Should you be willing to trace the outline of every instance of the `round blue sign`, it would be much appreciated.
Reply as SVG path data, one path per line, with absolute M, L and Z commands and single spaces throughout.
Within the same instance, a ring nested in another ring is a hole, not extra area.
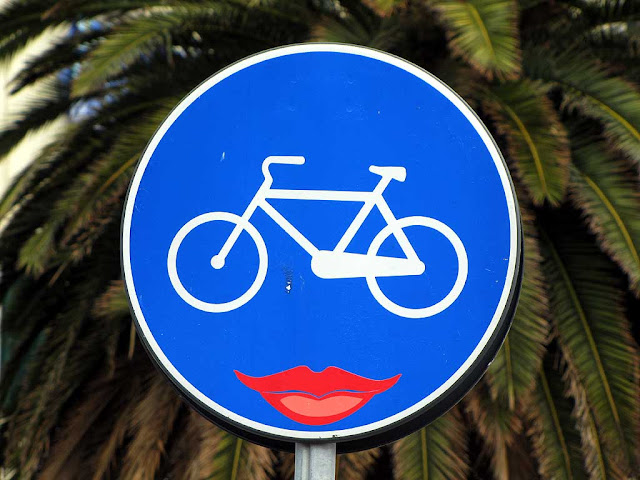
M 489 133 L 471 109 L 447 86 L 423 70 L 399 58 L 371 49 L 337 44 L 308 44 L 279 48 L 244 59 L 209 78 L 181 101 L 152 138 L 135 172 L 125 206 L 122 240 L 124 278 L 140 336 L 157 364 L 196 408 L 215 422 L 254 441 L 285 448 L 297 441 L 337 441 L 341 450 L 363 448 L 402 436 L 436 417 L 457 402 L 485 370 L 505 337 L 515 305 L 520 279 L 521 231 L 517 203 L 507 169 Z

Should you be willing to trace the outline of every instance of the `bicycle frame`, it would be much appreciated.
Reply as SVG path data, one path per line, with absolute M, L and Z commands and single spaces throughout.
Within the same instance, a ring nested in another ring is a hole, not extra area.
M 265 162 L 263 169 L 265 179 L 243 214 L 242 219 L 248 222 L 258 207 L 262 209 L 272 219 L 306 251 L 314 258 L 321 251 L 311 242 L 268 202 L 268 199 L 303 200 L 317 200 L 351 202 L 362 202 L 363 205 L 331 253 L 343 254 L 374 207 L 378 208 L 385 221 L 392 229 L 394 235 L 407 259 L 415 262 L 419 262 L 418 256 L 401 228 L 394 228 L 397 219 L 383 197 L 383 193 L 393 178 L 384 175 L 372 192 L 360 191 L 304 190 L 278 189 L 271 189 L 273 179 L 268 169 L 270 163 Z M 216 257 L 224 260 L 239 237 L 244 227 L 239 224 L 234 229 Z

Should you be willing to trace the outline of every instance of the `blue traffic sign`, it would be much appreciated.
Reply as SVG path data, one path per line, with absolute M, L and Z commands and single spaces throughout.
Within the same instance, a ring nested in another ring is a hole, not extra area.
M 521 274 L 521 229 L 516 199 L 507 168 L 491 136 L 473 111 L 446 85 L 423 70 L 399 58 L 375 50 L 338 44 L 308 44 L 278 48 L 245 59 L 210 77 L 181 101 L 153 136 L 135 172 L 125 206 L 122 234 L 122 260 L 126 286 L 140 337 L 159 367 L 198 410 L 225 428 L 261 443 L 285 448 L 298 441 L 337 441 L 341 450 L 363 448 L 397 438 L 430 421 L 457 402 L 486 369 L 503 340 L 515 307 Z

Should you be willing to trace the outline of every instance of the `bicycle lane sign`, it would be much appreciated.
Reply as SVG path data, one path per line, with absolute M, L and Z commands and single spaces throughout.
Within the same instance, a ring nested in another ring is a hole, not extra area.
M 521 229 L 516 199 L 504 161 L 485 127 L 467 105 L 441 81 L 402 59 L 367 48 L 333 44 L 307 44 L 274 49 L 245 59 L 210 77 L 181 101 L 156 132 L 138 164 L 126 200 L 122 232 L 122 259 L 125 282 L 140 337 L 157 365 L 200 412 L 227 429 L 259 443 L 288 449 L 296 441 L 334 441 L 342 451 L 369 447 L 398 438 L 434 419 L 458 401 L 483 373 L 505 337 L 516 304 L 521 275 Z

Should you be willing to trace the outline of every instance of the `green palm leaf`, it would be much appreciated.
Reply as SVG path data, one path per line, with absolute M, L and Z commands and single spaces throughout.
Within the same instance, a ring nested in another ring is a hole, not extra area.
M 434 0 L 434 6 L 440 13 L 442 21 L 449 32 L 450 45 L 455 51 L 488 77 L 511 78 L 517 75 L 520 70 L 520 56 L 517 26 L 517 10 L 515 2 L 508 0 Z
M 8 59 L 30 41 L 44 32 L 47 28 L 59 25 L 69 25 L 69 21 L 79 18 L 93 18 L 98 17 L 102 20 L 109 20 L 109 16 L 113 17 L 129 10 L 142 9 L 157 5 L 167 4 L 164 0 L 104 0 L 94 1 L 90 0 L 82 1 L 52 2 L 45 0 L 10 1 L 0 11 L 0 61 Z
M 440 479 L 453 480 L 461 480 L 466 479 L 469 468 L 466 450 L 465 428 L 460 413 L 457 409 L 452 409 L 445 415 L 436 420 L 428 426 L 393 444 L 393 450 L 395 458 L 395 473 L 397 478 L 404 480 L 436 480 Z
M 580 435 L 574 424 L 572 413 L 574 406 L 572 400 L 564 395 L 565 387 L 560 373 L 554 368 L 552 359 L 548 358 L 545 362 L 545 367 L 539 371 L 536 384 L 528 411 L 531 421 L 531 431 L 534 441 L 534 450 L 538 461 L 540 474 L 543 479 L 566 480 L 579 480 L 587 478 L 584 468 L 584 462 L 580 448 Z
M 34 354 L 37 350 L 44 336 L 42 330 L 48 319 L 46 312 L 56 304 L 46 294 L 46 290 L 37 284 L 33 279 L 21 277 L 17 279 L 7 290 L 6 294 L 2 301 L 2 349 L 3 361 L 0 388 L 1 407 L 3 411 L 13 411 L 16 407 L 17 396 L 31 372 L 30 365 L 34 359 Z
M 544 287 L 544 279 L 540 268 L 541 258 L 538 246 L 537 233 L 534 226 L 532 213 L 521 208 L 524 231 L 524 273 L 518 307 L 509 333 L 502 347 L 484 377 L 489 385 L 492 397 L 513 411 L 516 407 L 516 400 L 526 404 L 530 393 L 535 384 L 536 375 L 540 367 L 545 350 L 549 329 L 547 296 Z
M 237 437 L 211 425 L 207 444 L 203 443 L 200 462 L 202 466 L 201 477 L 210 480 L 240 480 L 245 479 L 268 480 L 273 473 L 274 454 L 268 449 L 259 446 Z
M 121 71 L 144 55 L 153 54 L 155 50 L 166 42 L 167 35 L 174 29 L 182 25 L 186 19 L 172 10 L 161 9 L 163 10 L 148 12 L 132 13 L 130 19 L 120 26 L 114 29 L 114 34 L 107 37 L 98 47 L 91 51 L 85 63 L 85 69 L 74 79 L 73 90 L 74 96 L 83 95 L 93 90 L 103 82 Z M 189 11 L 189 17 L 192 18 L 193 12 Z
M 604 143 L 583 138 L 580 145 L 577 138 L 573 152 L 573 166 L 571 170 L 571 198 L 574 204 L 584 212 L 589 222 L 591 229 L 596 235 L 602 248 L 614 258 L 620 267 L 628 274 L 632 288 L 640 294 L 640 216 L 640 192 L 635 175 L 635 169 L 621 156 L 609 151 Z
M 159 107 L 145 115 L 146 119 L 138 119 L 134 122 L 138 128 L 129 133 L 122 134 L 118 140 L 102 158 L 94 162 L 87 171 L 78 176 L 51 210 L 50 219 L 24 243 L 19 256 L 19 265 L 36 275 L 41 274 L 53 262 L 57 265 L 65 265 L 72 261 L 77 261 L 88 252 L 74 244 L 67 250 L 68 255 L 55 257 L 60 248 L 70 243 L 80 230 L 89 226 L 91 221 L 95 219 L 99 210 L 106 208 L 108 215 L 112 211 L 109 207 L 118 202 L 126 190 L 131 174 L 140 155 L 142 147 L 171 109 L 174 99 L 167 101 L 158 101 L 165 106 Z M 93 228 L 93 234 L 99 234 L 102 230 Z
M 592 414 L 606 444 L 608 455 L 621 466 L 633 464 L 638 445 L 637 431 L 640 419 L 637 401 L 640 392 L 638 386 L 638 351 L 631 337 L 622 306 L 622 294 L 612 264 L 603 257 L 582 230 L 567 218 L 552 218 L 542 229 L 542 242 L 545 259 L 545 272 L 551 285 L 550 293 L 551 309 L 557 330 L 558 340 L 571 371 L 575 372 L 576 381 L 584 391 L 586 404 L 582 411 Z
M 495 478 L 509 478 L 512 467 L 510 463 L 510 454 L 517 436 L 522 433 L 523 429 L 521 418 L 514 412 L 510 410 L 507 404 L 500 403 L 500 399 L 492 399 L 485 381 L 481 380 L 465 398 L 466 409 L 474 423 L 479 434 L 483 438 L 485 445 L 484 454 L 488 455 Z
M 558 55 L 543 49 L 528 49 L 525 58 L 525 67 L 529 76 L 549 82 L 561 88 L 564 96 L 564 103 L 567 108 L 579 110 L 583 114 L 600 121 L 604 127 L 605 133 L 616 146 L 636 161 L 640 163 L 640 90 L 622 77 L 610 75 L 606 69 L 591 59 L 572 54 Z
M 76 292 L 68 297 L 73 306 L 56 319 L 56 329 L 47 328 L 27 374 L 21 386 L 23 399 L 19 404 L 8 430 L 11 451 L 16 454 L 7 463 L 18 467 L 23 478 L 30 479 L 38 469 L 41 456 L 46 450 L 49 443 L 49 435 L 61 411 L 78 387 L 78 383 L 86 380 L 100 360 L 100 350 L 94 349 L 103 339 L 103 332 L 95 331 L 84 337 L 82 343 L 78 342 L 88 313 L 89 304 L 85 297 L 99 282 L 95 283 L 82 293 Z
M 558 119 L 551 103 L 546 96 L 546 89 L 540 84 L 523 80 L 494 86 L 486 94 L 486 105 L 496 122 L 499 130 L 507 139 L 509 150 L 509 157 L 534 203 L 540 205 L 546 200 L 556 206 L 562 201 L 565 192 L 568 176 L 569 150 L 565 131 Z
M 95 157 L 104 155 L 104 150 L 111 146 L 114 138 L 124 131 L 130 131 L 139 119 L 142 111 L 162 103 L 161 89 L 156 83 L 149 86 L 153 91 L 153 100 L 141 99 L 139 95 L 125 95 L 100 108 L 99 113 L 91 116 L 81 123 L 69 123 L 65 130 L 52 139 L 51 144 L 42 150 L 14 181 L 0 202 L 0 217 L 4 217 L 12 210 L 16 210 L 50 191 L 64 190 L 74 172 L 81 171 L 86 164 Z M 109 125 L 114 127 L 101 132 L 96 130 L 98 125 Z
M 596 480 L 607 478 L 626 480 L 630 477 L 630 468 L 626 461 L 619 462 L 619 452 L 612 454 L 608 445 L 605 432 L 600 429 L 593 410 L 589 405 L 585 390 L 581 384 L 576 370 L 568 362 L 565 379 L 569 384 L 569 392 L 575 402 L 575 414 L 577 427 L 580 432 L 582 449 L 585 457 L 585 466 L 590 478 Z
M 197 3 L 181 2 L 178 6 L 150 8 L 140 11 L 131 12 L 120 25 L 114 28 L 112 34 L 91 51 L 83 64 L 83 69 L 73 82 L 73 96 L 88 94 L 107 80 L 119 74 L 138 61 L 148 63 L 163 47 L 171 51 L 171 39 L 175 36 L 185 35 L 190 38 L 195 30 L 199 36 L 211 32 L 239 37 L 244 36 L 257 45 L 255 49 L 264 49 L 276 45 L 281 38 L 273 38 L 273 33 L 267 26 L 275 20 L 288 23 L 293 30 L 296 23 L 295 17 L 284 11 L 260 7 L 259 3 L 247 7 L 240 2 L 209 1 L 201 4 Z M 296 10 L 299 15 L 303 17 L 303 10 L 292 4 L 291 8 Z M 170 57 L 168 61 L 170 67 L 172 61 Z M 165 54 L 171 56 L 170 51 Z
M 637 18 L 640 13 L 637 2 L 633 0 L 603 0 L 597 3 L 594 3 L 587 0 L 563 0 L 563 3 L 570 5 L 575 9 L 575 15 L 581 17 L 582 23 L 590 27 L 606 24 L 618 21 L 629 21 Z

